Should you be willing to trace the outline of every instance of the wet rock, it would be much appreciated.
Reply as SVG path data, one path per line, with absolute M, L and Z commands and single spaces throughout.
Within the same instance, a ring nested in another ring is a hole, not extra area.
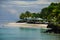
M 47 30 L 46 32 L 52 33 L 52 32 L 56 33 L 60 33 L 60 29 L 59 26 L 55 25 L 51 23 L 49 23 L 47 27 L 47 28 L 51 28 L 51 30 Z

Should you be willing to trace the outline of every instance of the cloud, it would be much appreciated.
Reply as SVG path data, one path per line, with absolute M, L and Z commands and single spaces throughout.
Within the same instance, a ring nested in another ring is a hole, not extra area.
M 32 1 L 34 2 L 30 1 L 26 2 L 28 1 L 23 1 L 19 0 L 21 1 L 3 1 L 1 5 L 0 6 L 3 7 L 17 7 L 15 6 L 20 7 L 37 7 L 42 4 L 49 4 L 51 3 L 46 0 L 45 1 L 43 0 Z
M 10 2 L 11 4 L 20 5 L 31 5 L 34 4 L 32 5 L 37 4 L 50 4 L 50 2 L 46 1 L 38 1 L 40 0 L 32 2 L 20 1 L 14 1 Z
M 36 0 L 19 0 L 22 1 L 38 1 Z
M 9 5 L 5 4 L 0 4 L 0 7 L 4 8 L 13 7 L 15 5 L 11 5 L 7 4 Z
M 0 7 L 3 7 L 4 8 L 8 6 L 4 5 L 0 5 Z
M 50 4 L 50 2 L 46 0 L 42 0 L 30 1 L 23 1 L 19 0 L 21 1 L 5 1 L 7 2 L 3 1 L 2 3 L 9 4 L 20 5 L 26 5 L 37 4 Z
M 0 0 L 1 1 L 38 1 L 36 0 Z
M 34 0 L 36 1 L 32 0 L 21 0 L 17 1 L 18 0 L 14 1 L 2 1 L 2 4 L 5 4 L 3 5 L 1 6 L 5 7 L 7 6 L 4 6 L 6 4 L 8 6 L 11 7 L 15 5 L 19 7 L 32 7 L 37 6 L 41 4 L 50 4 L 51 2 L 55 2 L 52 0 Z M 56 0 L 55 1 L 56 2 Z
M 5 3 L 9 4 L 20 5 L 26 5 L 37 4 L 50 4 L 52 2 L 60 2 L 59 0 L 6 0 L 5 1 L 3 0 L 0 0 L 1 1 L 4 1 L 3 2 L 1 2 L 2 4 L 4 2 L 7 1 L 9 1 Z
M 51 2 L 49 1 L 53 2 L 56 1 L 54 2 L 59 2 L 60 0 L 0 0 L 1 1 L 46 1 Z
M 10 13 L 14 14 L 17 13 L 18 15 L 18 12 L 21 12 L 21 10 L 26 10 L 24 11 L 28 10 L 32 10 L 30 9 L 34 10 L 34 8 L 37 12 L 36 8 L 37 9 L 41 10 L 43 7 L 47 7 L 47 4 L 51 3 L 46 0 L 45 1 L 43 0 L 38 0 L 33 2 L 29 1 L 31 2 L 27 1 L 29 2 L 25 1 L 3 1 L 1 5 L 0 3 L 0 7 L 4 8 L 5 9 Z M 19 8 L 23 8 L 21 9 Z M 20 11 L 18 10 L 20 9 Z M 25 8 L 26 8 L 27 9 L 25 9 Z
M 0 7 L 4 8 L 5 9 L 9 12 L 13 14 L 18 13 L 18 11 L 19 9 L 18 8 L 21 8 L 20 10 L 22 10 L 24 9 L 23 8 L 27 8 L 29 9 L 30 7 L 30 9 L 33 8 L 32 10 L 35 9 L 40 9 L 38 8 L 42 9 L 43 7 L 47 7 L 44 5 L 49 4 L 51 3 L 46 0 L 38 0 L 31 2 L 33 1 L 29 1 L 25 0 L 26 1 L 22 0 L 24 1 L 19 0 L 21 1 L 3 1 L 1 5 L 0 3 Z M 17 10 L 16 11 L 16 9 L 17 9 Z M 27 10 L 27 9 L 26 9 L 26 10 Z
M 17 12 L 17 10 L 13 9 L 8 9 L 6 10 L 12 14 L 16 14 Z

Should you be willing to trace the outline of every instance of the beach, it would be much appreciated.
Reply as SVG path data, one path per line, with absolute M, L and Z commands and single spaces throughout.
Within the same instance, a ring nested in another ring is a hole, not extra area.
M 48 24 L 34 24 L 22 23 L 7 23 L 3 26 L 12 27 L 12 26 L 15 27 L 22 27 L 33 28 L 46 28 Z

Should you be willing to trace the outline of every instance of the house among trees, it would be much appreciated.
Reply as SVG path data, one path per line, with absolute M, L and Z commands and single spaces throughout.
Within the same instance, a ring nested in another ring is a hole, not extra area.
M 28 18 L 27 21 L 27 23 L 35 23 L 33 24 L 37 23 L 36 24 L 42 23 L 43 19 L 41 18 Z
M 37 24 L 46 22 L 46 20 L 41 18 L 40 13 L 32 13 L 28 11 L 24 12 L 26 13 L 21 13 L 20 16 L 20 21 L 19 19 L 18 23 L 21 22 L 32 23 Z

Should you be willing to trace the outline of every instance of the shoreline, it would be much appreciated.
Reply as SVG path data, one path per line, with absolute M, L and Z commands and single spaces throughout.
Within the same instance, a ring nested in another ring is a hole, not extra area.
M 47 28 L 47 25 L 49 24 L 34 24 L 22 23 L 8 23 L 3 26 L 14 27 L 22 27 L 33 28 Z

